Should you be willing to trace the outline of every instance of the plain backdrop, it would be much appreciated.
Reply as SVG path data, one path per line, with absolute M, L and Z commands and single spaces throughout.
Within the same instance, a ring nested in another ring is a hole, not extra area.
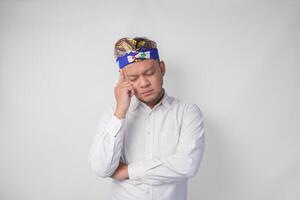
M 189 181 L 188 200 L 299 200 L 300 198 L 299 103 L 300 69 L 300 0 L 233 0 L 175 1 L 159 0 L 155 1 L 137 0 L 118 1 L 74 0 L 0 0 L 0 7 L 0 164 L 0 200 L 95 200 L 109 199 L 111 180 L 97 177 L 88 167 L 87 154 L 95 134 L 98 121 L 101 113 L 106 106 L 115 101 L 113 89 L 118 79 L 118 69 L 113 58 L 113 46 L 115 41 L 122 37 L 145 36 L 157 42 L 161 58 L 165 61 L 167 70 L 164 79 L 164 87 L 170 94 L 184 101 L 192 101 L 198 104 L 204 114 L 206 129 L 206 149 L 198 174 Z

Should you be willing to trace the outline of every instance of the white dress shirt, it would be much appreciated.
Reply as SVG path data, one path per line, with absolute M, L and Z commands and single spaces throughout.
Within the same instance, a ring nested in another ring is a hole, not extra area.
M 198 106 L 193 103 L 185 103 L 175 97 L 169 96 L 165 90 L 164 95 L 161 101 L 152 109 L 142 102 L 133 96 L 128 110 L 125 119 L 119 119 L 114 115 L 115 105 L 112 105 L 107 112 L 104 112 L 99 122 L 96 134 L 88 155 L 88 161 L 91 168 L 99 177 L 110 177 L 117 168 L 120 162 L 128 164 L 128 169 L 129 179 L 120 181 L 112 179 L 111 199 L 116 200 L 187 200 L 187 188 L 188 178 L 193 177 L 197 173 L 204 149 L 204 127 L 203 116 Z

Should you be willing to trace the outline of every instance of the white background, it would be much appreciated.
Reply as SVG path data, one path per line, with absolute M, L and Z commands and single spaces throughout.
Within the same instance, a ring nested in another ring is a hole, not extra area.
M 300 200 L 299 118 L 300 54 L 300 2 L 296 0 L 269 1 L 253 0 L 157 1 L 133 0 L 121 1 L 49 1 L 32 1 L 1 0 L 0 5 L 0 78 L 0 200 L 83 200 L 109 199 L 110 179 L 99 178 L 91 172 L 87 162 L 87 154 L 91 144 L 101 112 L 108 105 L 114 100 L 113 90 L 118 78 L 118 70 L 113 57 L 113 46 L 115 41 L 121 37 L 145 36 L 157 42 L 161 58 L 165 61 L 167 69 L 163 87 L 172 95 L 182 100 L 196 102 L 204 114 L 206 125 L 206 147 L 203 161 L 197 175 L 189 181 L 188 200 Z

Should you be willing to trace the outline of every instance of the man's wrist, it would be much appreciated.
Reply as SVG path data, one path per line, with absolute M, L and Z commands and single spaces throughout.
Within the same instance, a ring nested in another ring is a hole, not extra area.
M 126 178 L 124 179 L 129 179 L 128 169 L 128 165 L 127 164 L 125 168 L 126 172 Z
M 124 119 L 126 114 L 118 112 L 115 112 L 114 114 L 117 118 L 122 119 Z

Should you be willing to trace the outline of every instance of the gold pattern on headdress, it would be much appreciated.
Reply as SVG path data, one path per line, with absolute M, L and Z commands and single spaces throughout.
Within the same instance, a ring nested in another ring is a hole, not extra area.
M 126 37 L 120 39 L 115 43 L 115 47 L 114 54 L 115 58 L 121 57 L 127 53 L 132 52 L 136 52 L 140 50 L 142 48 L 146 49 L 155 48 L 157 47 L 156 42 L 152 41 L 145 37 L 138 37 L 132 38 Z M 139 61 L 137 58 L 136 62 Z

